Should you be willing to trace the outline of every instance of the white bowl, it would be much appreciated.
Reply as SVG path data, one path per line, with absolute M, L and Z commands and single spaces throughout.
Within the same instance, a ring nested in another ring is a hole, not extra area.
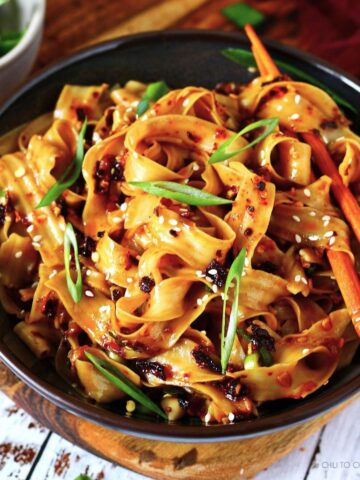
M 16 46 L 6 54 L 0 58 L 0 104 L 23 82 L 29 73 L 35 61 L 40 45 L 42 37 L 46 0 L 17 0 L 20 12 L 20 27 L 25 30 L 24 35 Z

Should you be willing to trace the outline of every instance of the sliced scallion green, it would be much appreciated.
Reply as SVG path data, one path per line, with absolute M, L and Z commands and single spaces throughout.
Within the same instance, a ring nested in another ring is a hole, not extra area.
M 148 85 L 142 98 L 139 103 L 137 107 L 137 116 L 139 117 L 147 111 L 150 106 L 150 102 L 154 103 L 162 97 L 169 92 L 169 88 L 166 82 L 162 81 L 155 82 Z
M 225 141 L 221 145 L 210 157 L 209 162 L 211 164 L 222 162 L 252 147 L 262 140 L 274 131 L 279 122 L 279 118 L 267 118 L 252 123 L 248 125 L 241 130 L 236 134 Z M 237 150 L 233 151 L 227 151 L 228 147 L 230 147 L 235 140 L 247 133 L 253 130 L 264 127 L 265 127 L 262 133 L 254 140 L 243 147 Z
M 245 357 L 244 364 L 244 369 L 247 370 L 253 369 L 259 367 L 259 356 L 258 352 L 253 352 L 255 353 L 250 354 Z
M 44 207 L 49 205 L 61 195 L 64 191 L 72 186 L 76 181 L 79 177 L 81 173 L 84 156 L 84 138 L 87 126 L 87 118 L 85 118 L 82 127 L 78 136 L 76 150 L 74 158 L 72 162 L 61 176 L 55 183 L 48 191 L 44 196 L 40 202 L 36 207 L 36 209 Z
M 233 202 L 232 201 L 203 191 L 201 190 L 187 185 L 169 181 L 139 182 L 133 181 L 128 184 L 153 195 L 175 200 L 182 203 L 195 206 L 206 206 L 230 204 Z
M 261 12 L 250 6 L 245 3 L 238 3 L 227 6 L 221 10 L 221 13 L 238 27 L 238 28 L 243 29 L 247 23 L 253 26 L 257 26 L 264 22 L 265 16 Z
M 75 303 L 77 303 L 81 300 L 82 294 L 82 280 L 81 269 L 79 259 L 78 249 L 78 245 L 75 233 L 72 224 L 67 223 L 65 230 L 64 237 L 64 260 L 65 270 L 67 285 L 69 292 Z M 71 275 L 70 267 L 71 261 L 71 246 L 73 249 L 73 253 L 76 269 L 77 275 L 77 279 L 75 284 L 73 281 Z
M 166 420 L 167 420 L 167 416 L 159 406 L 155 403 L 136 385 L 117 369 L 109 362 L 99 358 L 85 350 L 85 355 L 100 372 L 106 378 L 118 388 L 134 400 L 145 407 L 149 410 Z
M 240 252 L 233 262 L 229 270 L 225 284 L 224 292 L 221 333 L 221 361 L 222 373 L 225 374 L 231 353 L 235 337 L 237 327 L 240 284 L 245 263 L 246 253 L 246 249 L 242 248 Z M 226 317 L 226 308 L 228 296 L 230 288 L 234 288 L 232 304 L 227 329 L 225 335 Z M 231 287 L 233 282 L 235 282 L 235 286 Z

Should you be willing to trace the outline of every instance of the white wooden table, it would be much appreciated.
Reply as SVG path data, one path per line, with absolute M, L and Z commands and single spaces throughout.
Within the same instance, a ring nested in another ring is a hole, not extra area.
M 147 478 L 105 461 L 75 446 L 38 424 L 28 415 L 13 404 L 4 394 L 0 392 L 0 480 L 74 480 L 81 474 L 86 474 L 93 480 L 147 480 Z M 306 441 L 296 450 L 257 476 L 255 480 L 353 480 L 360 479 L 360 399 L 353 403 L 324 428 Z

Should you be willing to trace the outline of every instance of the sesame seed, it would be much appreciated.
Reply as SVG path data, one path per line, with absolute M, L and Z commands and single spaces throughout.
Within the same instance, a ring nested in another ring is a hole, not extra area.
M 32 242 L 33 247 L 36 248 L 40 248 L 41 244 L 40 246 L 40 243 L 36 242 Z
M 211 417 L 210 413 L 207 413 L 204 418 L 204 422 L 207 423 L 209 423 L 211 419 Z
M 249 259 L 246 257 L 244 261 L 244 265 L 247 267 L 249 267 L 250 263 Z
M 25 175 L 25 168 L 23 167 L 21 167 L 17 169 L 14 173 L 14 174 L 16 178 L 20 178 Z
M 93 252 L 91 255 L 91 260 L 95 263 L 99 262 L 100 258 L 99 253 L 97 252 Z
M 319 239 L 318 235 L 309 235 L 308 239 L 311 241 L 315 241 L 319 240 Z
M 301 220 L 299 216 L 295 215 L 292 216 L 292 217 L 294 221 L 298 222 L 299 224 Z
M 311 351 L 307 348 L 304 348 L 302 351 L 303 354 L 307 354 Z
M 249 73 L 255 73 L 256 71 L 256 67 L 252 66 L 249 66 L 247 69 Z
M 334 232 L 332 231 L 327 231 L 324 235 L 325 238 L 329 238 L 333 236 Z
M 159 218 L 159 223 L 162 224 L 164 223 L 164 218 L 165 217 L 161 216 Z
M 202 302 L 206 302 L 208 300 L 209 296 L 209 294 L 205 294 L 202 298 Z
M 262 149 L 260 152 L 260 157 L 261 159 L 265 159 L 266 155 L 265 150 Z
M 126 211 L 128 206 L 126 202 L 122 203 L 120 206 L 120 210 L 124 212 L 125 211 Z
M 277 111 L 281 111 L 283 108 L 283 106 L 281 105 L 277 105 L 276 108 Z
M 230 422 L 233 422 L 235 418 L 235 417 L 234 413 L 230 412 L 232 413 L 229 413 L 228 418 Z
M 201 306 L 203 302 L 201 298 L 198 298 L 197 301 L 197 305 L 200 306 Z
M 297 282 L 300 282 L 301 280 L 301 275 L 297 274 L 294 279 L 296 283 Z
M 134 412 L 136 408 L 136 403 L 132 400 L 128 400 L 126 403 L 126 411 L 130 413 Z
M 215 269 L 211 269 L 207 272 L 211 275 L 216 275 L 217 274 L 217 270 Z
M 129 277 L 127 279 L 127 283 L 131 284 L 132 282 L 133 284 L 133 278 Z
M 214 284 L 212 287 L 212 291 L 215 293 L 219 292 L 218 291 L 218 286 Z
M 325 220 L 323 224 L 325 228 L 326 227 L 329 225 L 330 221 L 326 220 L 326 222 Z
M 313 216 L 312 217 L 316 216 L 316 212 L 314 211 L 310 211 L 309 214 L 309 216 Z
M 212 284 L 213 280 L 211 277 L 207 276 L 205 276 L 205 280 L 209 282 L 210 284 L 211 282 Z
M 190 226 L 188 224 L 184 223 L 183 225 L 183 229 L 188 230 L 190 230 Z
M 192 168 L 193 168 L 194 171 L 198 171 L 200 168 L 198 164 L 196 163 L 194 163 Z
M 113 220 L 114 223 L 118 223 L 117 224 L 122 222 L 122 218 L 120 217 L 114 217 Z
M 204 277 L 204 275 L 202 271 L 200 270 L 196 270 L 195 273 L 195 275 L 201 278 L 202 277 Z
M 170 225 L 174 225 L 174 226 L 178 224 L 178 221 L 175 219 L 170 219 L 169 222 Z
M 190 103 L 190 98 L 186 98 L 183 102 L 183 106 L 185 107 L 189 105 L 188 104 Z
M 85 296 L 89 297 L 93 297 L 95 296 L 93 292 L 90 290 L 85 290 Z
M 86 272 L 86 276 L 91 276 L 92 273 L 90 269 L 87 269 Z
M 99 312 L 103 313 L 107 313 L 110 312 L 110 307 L 108 305 L 104 305 L 103 307 L 102 305 L 99 309 Z
M 42 236 L 40 235 L 36 235 L 33 237 L 33 241 L 36 242 L 40 242 L 42 240 Z
M 296 120 L 300 118 L 300 115 L 297 113 L 295 113 L 293 114 L 289 117 L 291 120 Z
M 322 219 L 325 223 L 325 221 L 330 221 L 331 219 L 332 218 L 328 215 L 324 215 L 322 218 Z
M 335 243 L 336 239 L 336 237 L 334 236 L 330 238 L 329 242 L 329 246 L 331 246 Z
M 296 94 L 294 98 L 294 100 L 295 104 L 299 104 L 301 100 L 301 96 L 298 94 Z
M 306 278 L 302 277 L 301 279 L 302 283 L 304 283 L 306 286 L 308 283 L 308 282 Z
M 54 278 L 57 274 L 57 271 L 55 270 L 53 270 L 49 276 L 48 278 L 50 279 Z
M 22 251 L 17 251 L 15 254 L 15 258 L 19 258 L 22 257 L 23 253 Z
M 33 224 L 31 225 L 26 229 L 28 233 L 31 233 L 34 229 L 34 225 Z
M 179 227 L 175 227 L 171 230 L 177 232 L 181 232 L 181 228 Z
M 297 243 L 301 243 L 301 236 L 299 234 L 295 234 L 295 239 Z
M 307 188 L 305 188 L 304 191 L 303 190 L 305 196 L 309 198 L 311 197 L 311 191 Z

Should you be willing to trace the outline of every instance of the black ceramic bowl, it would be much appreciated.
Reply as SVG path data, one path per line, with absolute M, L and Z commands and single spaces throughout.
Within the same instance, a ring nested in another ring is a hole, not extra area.
M 163 79 L 172 87 L 183 87 L 190 84 L 213 88 L 218 82 L 248 82 L 253 76 L 248 70 L 239 66 L 224 58 L 220 52 L 223 48 L 232 47 L 249 48 L 247 40 L 240 34 L 232 33 L 192 31 L 179 31 L 142 34 L 111 41 L 80 52 L 53 66 L 22 88 L 0 111 L 0 134 L 5 132 L 43 113 L 53 110 L 57 96 L 65 83 L 83 84 L 120 83 L 130 79 L 136 79 L 147 82 Z M 3 313 L 0 325 L 0 359 L 22 380 L 50 401 L 71 412 L 103 426 L 135 435 L 171 441 L 226 441 L 259 435 L 296 424 L 318 415 L 354 395 L 360 386 L 360 359 L 358 354 L 352 364 L 334 375 L 326 386 L 304 400 L 282 400 L 265 404 L 260 410 L 261 417 L 236 424 L 207 426 L 190 424 L 169 425 L 142 418 L 128 418 L 96 405 L 82 398 L 58 377 L 50 363 L 38 361 L 12 332 L 13 321 Z M 319 80 L 360 110 L 360 84 L 354 79 L 318 59 L 291 48 L 268 41 L 267 45 L 274 58 L 290 63 Z

